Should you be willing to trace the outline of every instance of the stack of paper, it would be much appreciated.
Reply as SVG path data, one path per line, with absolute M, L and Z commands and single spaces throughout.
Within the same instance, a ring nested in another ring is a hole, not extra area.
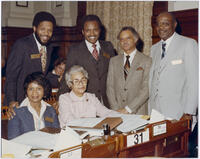
M 138 129 L 138 128 L 143 126 L 149 123 L 148 122 L 148 121 L 141 118 L 141 115 L 132 115 L 134 114 L 127 115 L 123 114 L 125 115 L 121 115 L 122 120 L 123 118 L 123 123 L 118 126 L 117 129 L 118 131 L 125 132 L 130 132 L 130 131 Z
M 99 123 L 106 118 L 78 118 L 80 119 L 76 119 L 71 121 L 67 123 L 67 126 L 71 126 L 84 127 L 88 127 L 92 128 L 93 127 Z
M 12 141 L 16 143 L 18 143 L 28 145 L 32 147 L 33 148 L 38 148 L 49 149 L 53 149 L 55 144 L 56 139 L 58 135 L 59 134 L 50 134 L 45 132 L 37 131 L 30 131 L 32 132 L 25 133 L 11 140 Z

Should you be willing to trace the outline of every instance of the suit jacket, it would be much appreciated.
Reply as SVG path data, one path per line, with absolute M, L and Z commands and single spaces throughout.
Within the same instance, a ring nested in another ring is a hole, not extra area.
M 12 101 L 17 101 L 20 103 L 24 98 L 24 91 L 23 84 L 25 79 L 27 75 L 37 71 L 42 73 L 42 69 L 40 56 L 38 56 L 39 52 L 36 42 L 33 36 L 33 34 L 30 35 L 22 38 L 16 41 L 13 46 L 10 54 L 8 59 L 6 71 L 5 95 L 4 105 L 8 105 Z M 44 73 L 46 75 L 48 70 L 52 49 L 51 45 L 47 45 L 47 60 L 46 69 Z
M 81 118 L 98 117 L 96 116 L 103 117 L 110 117 L 114 116 L 118 114 L 118 112 L 116 112 L 107 108 L 103 105 L 102 104 L 94 94 L 88 93 L 83 93 L 85 94 L 81 97 L 77 97 L 73 91 L 69 92 L 71 93 L 67 93 L 60 95 L 59 100 L 59 113 L 58 117 L 60 122 L 61 127 L 65 126 L 67 122 L 77 119 Z
M 29 111 L 27 107 L 22 107 L 18 108 L 14 108 L 14 110 L 16 114 L 13 119 L 9 120 L 8 123 L 8 139 L 11 139 L 23 134 L 30 131 L 34 131 L 35 130 L 34 126 L 34 122 L 33 115 Z M 60 128 L 59 121 L 58 122 L 58 117 L 55 110 L 52 106 L 47 106 L 43 116 L 45 124 L 45 128 L 46 127 Z
M 152 66 L 150 71 L 149 90 L 150 94 L 149 105 L 149 113 L 154 108 L 162 113 L 166 116 L 175 119 L 179 120 L 184 113 L 191 114 L 195 115 L 198 103 L 198 47 L 196 41 L 190 38 L 179 35 L 176 32 L 173 38 L 170 43 L 165 56 L 161 61 L 161 41 L 152 46 L 151 51 L 152 62 Z
M 148 88 L 149 72 L 151 64 L 151 58 L 137 51 L 135 56 L 131 64 L 129 72 L 126 80 L 125 81 L 124 74 L 124 55 L 119 55 L 115 57 L 111 58 L 110 62 L 109 67 L 107 82 L 107 93 L 109 101 L 110 104 L 112 109 L 116 110 L 120 108 L 123 108 L 128 105 L 129 109 L 130 108 L 134 114 L 147 114 L 147 104 L 144 104 L 147 102 L 148 98 Z
M 58 80 L 60 76 L 57 75 L 52 73 L 52 71 L 48 72 L 48 74 L 46 76 L 46 77 L 49 81 L 51 83 L 51 87 L 54 88 L 59 88 L 59 80 Z
M 111 57 L 115 55 L 114 52 L 113 46 L 110 42 L 100 41 L 100 52 L 99 59 L 97 62 L 87 48 L 85 41 L 82 41 L 81 43 L 71 46 L 67 55 L 66 60 L 66 67 L 65 72 L 70 69 L 73 65 L 79 65 L 83 67 L 88 72 L 89 78 L 88 84 L 87 87 L 87 92 L 93 93 L 97 96 L 100 101 L 103 99 L 104 105 L 108 107 L 108 103 L 106 93 L 106 82 L 108 69 L 110 58 Z M 70 91 L 71 90 L 67 87 L 66 82 L 63 75 L 63 77 L 60 83 L 60 88 L 58 92 L 58 95 L 65 93 Z

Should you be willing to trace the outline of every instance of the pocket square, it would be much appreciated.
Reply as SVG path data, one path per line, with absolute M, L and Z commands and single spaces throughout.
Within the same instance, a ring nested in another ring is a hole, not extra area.
M 172 63 L 170 64 L 175 65 L 183 63 L 183 60 L 181 59 L 177 60 L 174 60 L 170 62 Z
M 107 53 L 103 53 L 103 56 L 109 59 L 110 57 L 111 56 Z
M 142 67 L 139 67 L 135 70 L 137 71 L 144 70 Z
M 53 121 L 53 118 L 49 117 L 45 117 L 44 120 L 49 122 L 53 123 L 54 119 Z

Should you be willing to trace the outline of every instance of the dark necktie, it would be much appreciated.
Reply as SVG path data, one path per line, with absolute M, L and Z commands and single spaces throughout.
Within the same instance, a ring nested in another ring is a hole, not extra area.
M 126 61 L 124 67 L 124 75 L 126 81 L 126 79 L 130 69 L 130 64 L 129 60 L 130 56 L 128 56 L 130 55 L 126 56 Z
M 94 49 L 92 53 L 92 54 L 96 61 L 98 61 L 98 52 L 96 48 L 96 44 L 93 44 L 92 46 Z
M 166 53 L 166 43 L 164 41 L 162 44 L 162 52 L 161 59 L 163 59 Z

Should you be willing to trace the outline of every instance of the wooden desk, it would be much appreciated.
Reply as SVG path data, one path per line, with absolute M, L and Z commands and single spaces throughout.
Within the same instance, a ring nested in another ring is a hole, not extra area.
M 117 134 L 108 138 L 105 142 L 106 143 L 94 145 L 91 143 L 84 143 L 84 144 L 52 153 L 49 157 L 52 158 L 58 158 L 62 152 L 67 152 L 72 151 L 79 148 L 82 148 L 82 157 L 87 158 L 120 158 L 149 157 L 153 157 L 157 156 L 162 157 L 188 157 L 188 137 L 191 131 L 190 126 L 190 121 L 188 120 L 179 121 L 173 122 L 165 120 L 167 121 L 164 121 L 148 125 L 145 129 L 134 133 L 130 133 L 126 135 L 121 134 Z M 136 144 L 133 146 L 127 146 L 127 137 L 129 140 L 131 135 L 133 136 L 148 131 L 149 137 L 149 141 L 140 144 Z
M 101 139 L 97 139 L 80 145 L 75 146 L 70 148 L 55 152 L 49 155 L 49 158 L 60 158 L 61 156 L 61 155 L 72 152 L 78 149 L 82 149 L 82 152 L 81 157 L 84 158 L 117 158 L 119 150 L 119 146 L 118 148 L 119 142 L 119 138 L 117 137 L 109 137 L 108 140 Z
M 138 133 L 139 136 L 141 132 L 149 131 L 149 141 L 140 144 L 136 144 L 133 146 L 128 147 L 127 144 L 127 136 L 130 140 L 130 135 L 134 135 L 134 133 L 132 134 L 121 136 L 121 137 L 120 141 L 122 146 L 121 145 L 120 152 L 118 156 L 118 157 L 122 158 L 135 157 L 156 156 L 163 157 L 187 157 L 188 155 L 188 137 L 190 133 L 191 129 L 190 128 L 190 121 L 188 120 L 184 120 L 182 121 L 172 122 L 168 121 L 164 121 L 148 125 L 143 131 L 139 132 Z M 165 126 L 166 124 L 166 133 L 161 133 L 160 135 L 156 135 L 156 130 L 157 128 Z

